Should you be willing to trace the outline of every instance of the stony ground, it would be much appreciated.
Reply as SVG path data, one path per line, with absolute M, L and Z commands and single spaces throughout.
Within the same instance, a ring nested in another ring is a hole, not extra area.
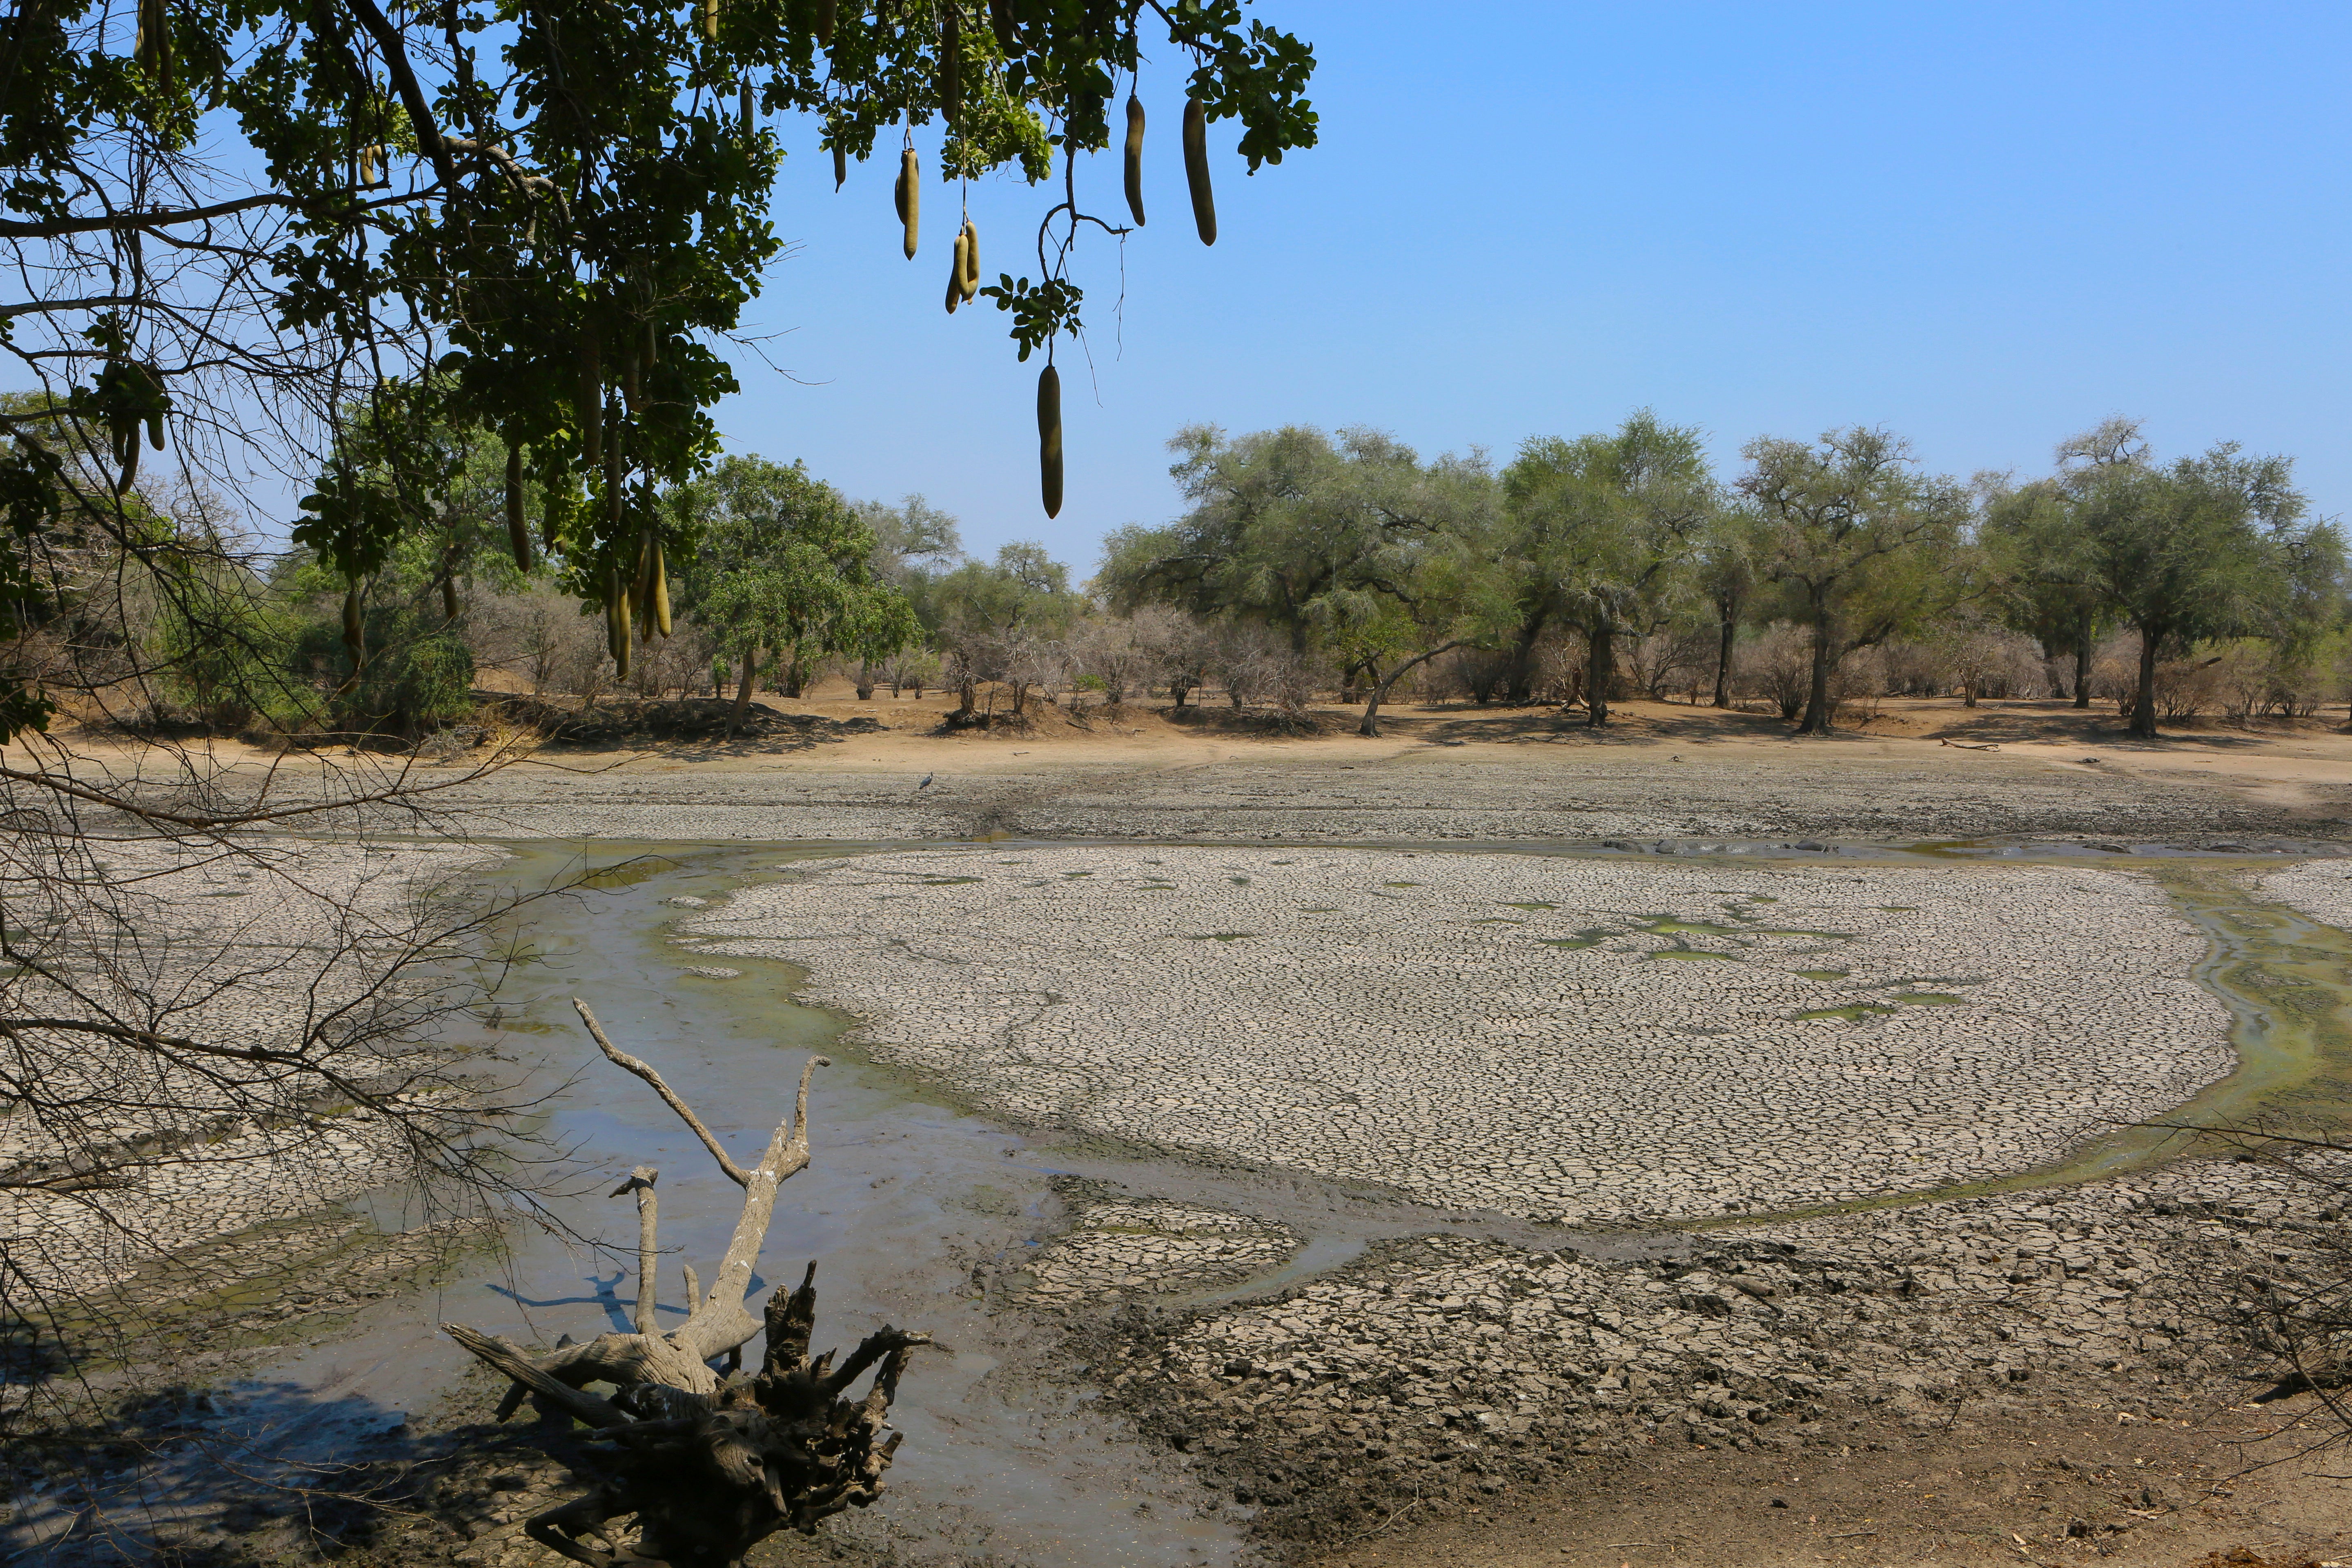
M 861 1019 L 853 1036 L 880 1058 L 940 1079 L 988 1109 L 1036 1127 L 1395 1189 L 1430 1202 L 1575 1224 L 1627 1224 L 1827 1203 L 2008 1173 L 2053 1160 L 2091 1134 L 2175 1105 L 2230 1068 L 2225 1012 L 2187 976 L 2205 943 L 2144 877 L 2075 867 L 1822 868 L 1479 853 L 1080 848 L 929 850 L 815 863 L 685 923 L 703 952 L 787 958 L 809 970 L 811 995 Z
M 2081 1187 L 1692 1233 L 1667 1256 L 1640 1262 L 1442 1238 L 1392 1245 L 1342 1270 L 1267 1299 L 1173 1314 L 1137 1310 L 1080 1329 L 1108 1360 L 1112 1391 L 1142 1423 L 1212 1468 L 1271 1534 L 1338 1542 L 1364 1534 L 1408 1503 L 1439 1514 L 1549 1481 L 1593 1456 L 1623 1457 L 1663 1445 L 1787 1457 L 1846 1448 L 1864 1424 L 1919 1437 L 1951 1434 L 2006 1412 L 2056 1407 L 2119 1426 L 2194 1415 L 2235 1370 L 2215 1326 L 2247 1277 L 2277 1277 L 2308 1259 L 2311 1239 L 2330 1232 L 2339 1199 L 2322 1184 L 2272 1168 L 2211 1160 Z M 2077 1532 L 2091 1538 L 2131 1529 L 2127 1499 L 2109 1499 Z M 1060 1296 L 1070 1296 L 1081 1253 L 1050 1258 Z M 1097 1282 L 1118 1289 L 1117 1263 Z
M 1005 749 L 944 747 L 937 760 L 896 771 L 864 767 L 849 753 L 767 768 L 583 756 L 512 769 L 457 793 L 444 804 L 478 836 L 729 840 L 949 838 L 994 832 L 1029 837 L 1317 841 L 1843 837 L 1902 842 L 2004 836 L 2235 843 L 2267 836 L 2340 837 L 2343 811 L 2323 816 L 2185 779 L 1931 747 L 1916 759 L 1869 754 L 1837 742 L 1771 756 L 1713 757 L 1704 747 L 1618 746 L 1570 734 L 1557 740 L 1465 745 L 1366 743 L 1360 759 L 1264 752 L 1167 765 L 1065 756 L 1032 765 Z

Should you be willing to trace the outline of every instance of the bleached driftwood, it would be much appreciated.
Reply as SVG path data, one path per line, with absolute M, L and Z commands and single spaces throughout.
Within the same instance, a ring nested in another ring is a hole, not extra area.
M 503 1421 L 530 1394 L 609 1439 L 604 1477 L 588 1493 L 528 1521 L 533 1539 L 592 1568 L 727 1568 L 760 1540 L 783 1527 L 811 1532 L 824 1517 L 875 1500 L 900 1437 L 886 1422 L 908 1352 L 929 1337 L 887 1326 L 866 1338 L 836 1369 L 831 1351 L 811 1359 L 815 1263 L 796 1289 L 776 1289 L 755 1321 L 745 1299 L 782 1182 L 808 1165 L 807 1101 L 817 1056 L 803 1066 L 793 1109 L 752 1169 L 739 1167 L 692 1110 L 649 1064 L 617 1049 L 585 1004 L 573 1004 L 604 1055 L 649 1084 L 700 1139 L 745 1194 L 736 1229 L 706 1295 L 688 1266 L 688 1321 L 665 1334 L 655 1322 L 653 1278 L 657 1230 L 656 1171 L 640 1165 L 613 1195 L 635 1194 L 639 1221 L 639 1285 L 633 1333 L 608 1333 L 538 1356 L 463 1325 L 443 1326 L 464 1347 L 513 1381 L 497 1413 Z M 761 1369 L 748 1379 L 738 1374 L 742 1345 L 765 1330 Z M 616 1540 L 612 1524 L 633 1518 L 634 1540 Z M 870 1369 L 876 1375 L 863 1398 L 848 1391 Z M 595 1381 L 616 1386 L 612 1399 L 584 1392 Z

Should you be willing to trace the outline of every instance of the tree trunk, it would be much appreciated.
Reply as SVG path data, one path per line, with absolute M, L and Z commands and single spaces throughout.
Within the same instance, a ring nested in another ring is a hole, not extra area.
M 1828 734 L 1833 729 L 1833 717 L 1829 690 L 1829 680 L 1832 664 L 1832 639 L 1826 618 L 1815 622 L 1808 700 L 1806 709 L 1797 732 L 1801 734 Z
M 796 701 L 803 697 L 808 673 L 797 651 L 784 664 L 782 673 L 782 696 Z
M 959 705 L 955 715 L 960 718 L 968 719 L 974 713 L 976 706 L 976 693 L 974 680 L 967 678 L 961 682 L 959 689 Z
M 861 659 L 855 679 L 856 696 L 859 702 L 871 701 L 876 684 L 870 661 Z
M 2137 684 L 2128 731 L 2134 737 L 2155 739 L 2158 734 L 2153 688 L 2158 637 L 2155 632 L 2142 627 Z
M 755 645 L 744 650 L 735 701 L 730 715 L 727 733 L 730 739 L 739 730 L 748 710 L 752 693 L 759 650 Z
M 1379 711 L 1381 703 L 1397 680 L 1417 667 L 1463 645 L 1458 639 L 1429 650 L 1404 662 L 1383 678 L 1376 677 L 1359 729 L 1360 735 L 1370 738 L 1380 738 Z
M 2090 704 L 2089 679 L 2093 655 L 2091 617 L 2086 614 L 2079 621 L 2075 639 L 2075 664 L 2073 700 L 2073 706 L 2077 709 L 2087 709 Z
M 1737 620 L 1727 602 L 1722 606 L 1719 633 L 1718 660 L 1712 705 L 1718 710 L 1729 708 L 1728 685 L 1736 637 Z
M 1604 727 L 1609 718 L 1609 702 L 1615 674 L 1613 627 L 1605 624 L 1589 632 L 1588 655 L 1587 727 Z
M 1507 672 L 1506 700 L 1514 706 L 1527 706 L 1532 701 L 1535 646 L 1542 632 L 1545 618 L 1538 616 L 1524 624 L 1515 644 Z
M 1379 738 L 1381 734 L 1379 721 L 1379 710 L 1388 689 L 1388 683 L 1375 678 L 1359 727 L 1359 735 L 1369 738 Z

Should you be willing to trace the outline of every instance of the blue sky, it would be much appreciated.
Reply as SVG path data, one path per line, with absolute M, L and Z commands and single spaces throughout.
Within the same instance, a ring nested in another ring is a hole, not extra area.
M 1447 5 L 1259 0 L 1249 9 L 1313 42 L 1322 145 L 1247 178 L 1228 121 L 1213 127 L 1221 239 L 1204 249 L 1192 232 L 1176 134 L 1182 68 L 1171 58 L 1146 68 L 1148 226 L 1124 244 L 1089 235 L 1077 258 L 1092 356 L 1063 344 L 1069 500 L 1053 522 L 1036 503 L 1033 383 L 992 309 L 940 309 L 958 195 L 929 183 L 919 257 L 902 260 L 886 159 L 856 167 L 838 195 L 812 127 L 801 128 L 778 193 L 777 231 L 795 245 L 751 313 L 782 374 L 742 358 L 746 392 L 718 410 L 731 447 L 794 458 L 856 497 L 920 493 L 961 518 L 969 548 L 1035 538 L 1087 573 L 1106 529 L 1176 513 L 1163 443 L 1179 426 L 1374 425 L 1430 453 L 1484 447 L 1503 461 L 1526 437 L 1605 428 L 1639 405 L 1705 429 L 1727 475 L 1744 440 L 1867 422 L 1906 434 L 1935 470 L 2043 469 L 2054 442 L 2115 411 L 2139 416 L 2167 454 L 2229 439 L 2290 455 L 2320 512 L 2351 510 L 2352 6 L 2338 5 Z M 1038 273 L 1032 236 L 1051 195 L 1005 176 L 970 188 L 987 272 Z M 1084 205 L 1117 216 L 1120 174 L 1115 155 L 1080 165 Z M 917 142 L 934 169 L 937 127 Z

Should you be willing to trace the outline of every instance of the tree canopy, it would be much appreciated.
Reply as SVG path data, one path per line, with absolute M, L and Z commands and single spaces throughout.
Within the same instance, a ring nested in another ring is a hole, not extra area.
M 870 523 L 830 486 L 809 477 L 803 463 L 787 466 L 755 458 L 729 457 L 702 479 L 680 488 L 668 500 L 680 531 L 697 541 L 697 549 L 680 580 L 680 606 L 701 620 L 739 664 L 735 723 L 748 708 L 761 651 L 772 651 L 794 696 L 805 673 L 824 658 L 845 654 L 866 661 L 886 658 L 919 635 L 915 615 L 904 593 L 877 572 L 877 538 Z
M 612 611 L 670 538 L 660 490 L 690 479 L 716 453 L 710 407 L 740 386 L 725 350 L 780 250 L 770 206 L 785 143 L 806 123 L 836 165 L 887 149 L 908 173 L 910 244 L 921 175 L 914 131 L 943 121 L 942 180 L 1013 168 L 1034 184 L 1064 175 L 1040 233 L 1036 278 L 1003 273 L 988 290 L 1025 358 L 1081 324 L 1070 252 L 1083 226 L 1125 230 L 1078 207 L 1069 162 L 1108 144 L 1111 95 L 1143 81 L 1148 21 L 1182 69 L 1181 90 L 1209 121 L 1237 119 L 1251 169 L 1315 142 L 1308 47 L 1228 1 L 905 0 L 872 6 L 813 0 L 629 0 L 590 16 L 509 0 L 323 9 L 276 0 L 56 0 L 21 10 L 0 57 L 0 189 L 12 214 L 0 236 L 33 298 L 0 321 L 0 345 L 49 395 L 39 406 L 0 412 L 0 597 L 37 596 L 43 536 L 71 510 L 119 530 L 142 437 L 198 470 L 310 479 L 296 541 L 354 582 L 383 568 L 402 534 L 427 530 L 447 433 L 478 434 L 505 447 L 509 516 L 528 493 L 568 589 Z M 5 732 L 41 721 L 46 707 L 20 687 L 0 712 Z
M 1617 639 L 1654 630 L 1676 610 L 1691 563 L 1715 520 L 1719 502 L 1696 428 L 1664 425 L 1648 409 L 1632 415 L 1615 433 L 1529 439 L 1502 478 L 1518 645 L 1527 648 L 1549 625 L 1571 626 L 1588 640 L 1587 720 L 1595 726 L 1606 723 Z

